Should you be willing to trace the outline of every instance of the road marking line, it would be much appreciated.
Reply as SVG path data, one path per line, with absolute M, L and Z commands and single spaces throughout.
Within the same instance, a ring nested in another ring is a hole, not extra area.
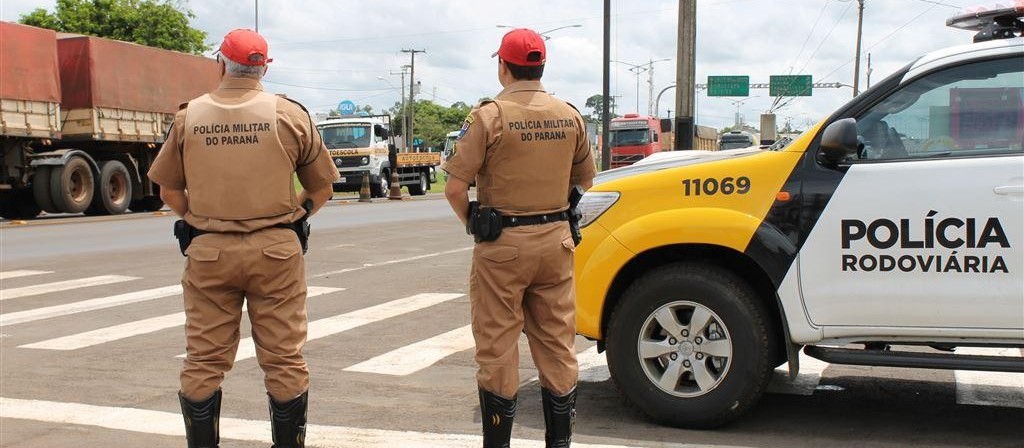
M 145 334 L 151 333 L 170 328 L 184 326 L 186 319 L 185 313 L 181 312 L 108 327 L 53 339 L 19 346 L 19 348 L 54 350 L 74 350 Z M 314 297 L 343 290 L 343 288 L 307 287 L 307 297 Z
M 17 419 L 59 424 L 89 426 L 154 435 L 184 437 L 184 427 L 180 413 L 130 408 L 35 400 L 29 400 L 0 397 L 0 418 Z M 478 448 L 481 443 L 481 437 L 477 435 L 432 433 L 321 425 L 307 425 L 306 446 L 325 448 L 432 448 L 436 447 L 459 448 Z M 230 418 L 220 418 L 220 436 L 224 439 L 253 442 L 267 444 L 271 443 L 270 422 L 264 421 Z M 513 446 L 539 448 L 544 446 L 544 442 L 539 440 L 513 439 Z M 574 442 L 572 446 L 580 448 L 630 448 L 623 445 L 590 444 Z M 658 444 L 667 448 L 695 448 L 696 445 L 671 444 Z M 728 448 L 724 446 L 699 445 L 711 448 Z
M 117 275 L 105 275 L 43 284 L 42 284 L 4 290 L 0 290 L 0 301 L 35 295 L 50 293 L 81 288 L 119 283 L 139 279 L 138 277 L 123 276 Z
M 463 296 L 463 294 L 423 293 L 346 313 L 310 322 L 307 328 L 307 342 L 330 336 L 362 326 L 436 305 Z M 251 337 L 241 340 L 235 362 L 255 357 L 255 346 Z M 183 358 L 187 355 L 181 354 L 177 358 Z
M 800 372 L 796 378 L 790 381 L 787 363 L 775 369 L 773 373 L 773 377 L 767 389 L 768 393 L 799 395 L 808 396 L 812 395 L 817 388 L 820 382 L 822 374 L 830 364 L 812 357 L 800 351 L 799 354 L 799 368 Z
M 456 329 L 383 354 L 363 362 L 343 369 L 347 371 L 370 373 L 398 376 L 403 376 L 412 374 L 429 367 L 443 359 L 454 354 L 474 347 L 475 344 L 470 324 Z
M 375 263 L 367 263 L 362 266 L 327 272 L 313 275 L 309 278 L 314 278 L 357 271 L 372 267 L 377 267 L 429 258 L 444 255 L 472 250 L 474 247 L 466 247 L 445 251 L 426 254 L 405 258 Z
M 159 288 L 150 289 L 112 296 L 81 301 L 77 302 L 4 314 L 0 314 L 0 327 L 10 325 L 90 311 L 146 301 L 180 294 L 183 288 L 179 285 L 172 285 Z
M 16 270 L 12 271 L 0 272 L 0 280 L 4 280 L 35 275 L 50 274 L 54 271 L 45 271 L 23 270 Z
M 579 367 L 579 382 L 586 382 L 591 383 L 607 381 L 611 376 L 608 368 L 605 353 L 597 353 L 597 346 L 595 345 L 586 350 L 577 354 L 577 359 Z
M 957 403 L 968 405 L 982 405 L 1024 408 L 1024 373 L 971 371 L 955 370 Z M 966 355 L 1006 356 L 1021 357 L 1021 349 L 1013 348 L 984 348 L 964 347 L 955 349 L 957 354 Z

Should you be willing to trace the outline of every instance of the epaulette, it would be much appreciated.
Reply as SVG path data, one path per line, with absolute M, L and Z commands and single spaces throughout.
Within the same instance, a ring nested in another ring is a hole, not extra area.
M 578 108 L 571 103 L 567 101 L 563 101 L 577 112 L 581 114 Z
M 282 95 L 278 95 L 279 97 L 284 99 L 296 105 L 301 109 L 308 115 L 310 115 L 309 112 L 306 107 L 296 100 L 289 98 L 286 96 Z

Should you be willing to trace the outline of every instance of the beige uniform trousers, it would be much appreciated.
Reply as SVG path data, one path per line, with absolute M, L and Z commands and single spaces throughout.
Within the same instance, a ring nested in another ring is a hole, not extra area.
M 280 402 L 292 399 L 308 389 L 309 375 L 302 353 L 307 334 L 306 289 L 304 262 L 297 236 L 291 229 L 269 228 L 251 233 L 209 233 L 195 238 L 189 248 L 183 280 L 187 352 L 180 378 L 182 391 L 188 399 L 199 400 L 207 398 L 219 388 L 226 372 L 232 368 L 240 339 L 240 323 L 243 301 L 247 301 L 248 312 L 258 361 L 265 374 L 265 387 L 273 398 Z
M 571 391 L 577 382 L 578 368 L 575 352 L 575 303 L 573 277 L 573 257 L 574 245 L 566 221 L 546 224 L 505 228 L 497 241 L 475 244 L 470 281 L 472 327 L 476 345 L 476 360 L 479 366 L 477 377 L 479 387 L 506 398 L 511 398 L 517 393 L 519 382 L 519 358 L 518 341 L 524 329 L 528 339 L 532 357 L 538 370 L 541 385 L 559 396 Z

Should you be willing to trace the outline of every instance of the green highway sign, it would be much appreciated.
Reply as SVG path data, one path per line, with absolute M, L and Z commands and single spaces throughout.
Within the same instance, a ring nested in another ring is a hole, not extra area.
M 749 96 L 749 76 L 708 76 L 707 96 L 711 96 L 742 97 Z
M 812 96 L 812 75 L 770 75 L 769 92 L 770 96 L 775 97 Z

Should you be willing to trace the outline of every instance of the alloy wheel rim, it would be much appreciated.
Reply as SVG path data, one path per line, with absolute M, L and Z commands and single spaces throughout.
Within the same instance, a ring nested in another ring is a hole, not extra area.
M 674 396 L 688 398 L 698 397 L 707 394 L 720 385 L 729 372 L 733 355 L 732 339 L 721 318 L 710 309 L 698 303 L 684 300 L 670 302 L 658 308 L 643 323 L 637 342 L 638 360 L 647 378 L 662 391 Z

